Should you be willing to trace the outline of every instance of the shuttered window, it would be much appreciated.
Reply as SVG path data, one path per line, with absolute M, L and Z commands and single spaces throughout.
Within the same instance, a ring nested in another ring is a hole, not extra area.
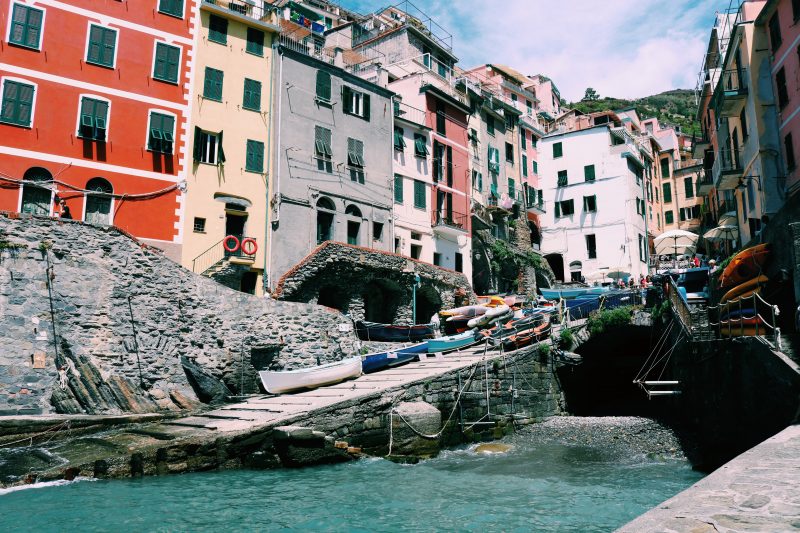
M 568 184 L 568 175 L 567 170 L 562 170 L 558 172 L 558 176 L 557 185 L 559 187 L 566 187 Z
M 672 201 L 671 184 L 669 183 L 664 183 L 663 186 L 663 202 L 665 203 L 669 203 Z
M 105 141 L 107 133 L 108 102 L 86 97 L 81 99 L 79 136 L 83 138 Z
M 173 150 L 175 117 L 155 112 L 151 112 L 149 124 L 148 149 L 154 152 L 158 152 L 167 154 L 171 154 Z
M 584 167 L 585 181 L 587 182 L 591 182 L 595 181 L 595 165 L 587 165 Z
M 395 175 L 394 180 L 394 202 L 398 204 L 403 204 L 404 199 L 403 196 L 403 191 L 404 181 L 403 177 L 399 175 Z
M 558 158 L 563 156 L 563 147 L 561 142 L 558 142 L 553 144 L 553 158 Z
M 414 180 L 414 207 L 420 209 L 426 209 L 426 187 L 424 182 L 418 180 Z
M 528 177 L 528 159 L 526 155 L 522 153 L 521 157 L 521 161 L 522 173 L 524 177 Z
M 328 173 L 332 173 L 332 154 L 331 143 L 332 137 L 331 130 L 320 126 L 315 126 L 315 156 L 317 160 L 318 170 L 323 171 Z
M 666 211 L 664 214 L 664 218 L 665 224 L 672 224 L 674 221 L 673 212 L 671 211 Z
M 35 91 L 35 86 L 7 80 L 3 84 L 2 107 L 0 110 L 0 120 L 3 122 L 21 126 L 31 126 L 32 120 L 32 113 Z
M 316 74 L 316 98 L 327 103 L 331 101 L 331 77 L 329 73 L 319 69 Z
M 363 152 L 363 142 L 359 140 L 348 138 L 348 164 L 350 167 L 350 171 L 351 181 L 357 182 L 363 184 L 365 180 L 363 167 L 365 166 Z
M 183 17 L 184 5 L 183 0 L 159 0 L 159 12 L 170 15 L 182 18 Z
M 245 170 L 258 173 L 263 173 L 264 169 L 264 144 L 263 142 L 247 139 L 246 160 L 246 165 Z
M 247 37 L 246 52 L 259 56 L 264 56 L 264 32 L 253 28 L 247 28 Z
M 244 84 L 243 108 L 250 110 L 257 111 L 261 111 L 261 90 L 262 84 L 258 81 L 246 78 L 245 77 Z
M 596 195 L 589 196 L 583 196 L 583 210 L 586 212 L 597 212 Z
M 686 177 L 688 178 L 684 178 L 684 184 L 685 194 L 686 198 L 693 198 L 694 196 L 693 182 L 691 177 Z
M 95 25 L 90 25 L 89 43 L 86 61 L 93 64 L 113 68 L 115 59 L 115 53 L 117 34 L 116 30 Z
M 23 46 L 36 49 L 40 49 L 41 37 L 41 30 L 44 14 L 42 10 L 19 4 L 14 4 L 9 40 L 11 44 Z
M 489 145 L 488 150 L 488 166 L 490 173 L 495 174 L 495 175 L 499 173 L 499 150 Z
M 343 112 L 346 114 L 357 116 L 369 121 L 370 119 L 370 95 L 352 90 L 349 86 L 342 86 L 343 108 Z
M 416 133 L 414 134 L 415 148 L 415 156 L 425 158 L 428 154 L 427 144 L 425 136 L 421 134 Z
M 154 79 L 173 83 L 177 83 L 178 80 L 180 56 L 181 52 L 179 47 L 173 46 L 159 42 L 156 46 L 155 62 L 153 75 Z
M 222 101 L 222 95 L 224 72 L 210 67 L 205 67 L 204 89 L 203 96 L 205 98 L 217 101 Z
M 227 44 L 227 33 L 228 23 L 227 19 L 214 15 L 210 15 L 209 24 L 209 39 L 210 41 L 222 44 Z
M 534 175 L 538 175 L 538 162 L 535 160 L 533 160 L 532 163 L 532 170 Z
M 404 129 L 395 125 L 394 130 L 394 149 L 398 151 L 403 151 L 406 145 L 404 138 Z
M 193 150 L 194 152 L 194 160 L 203 163 L 218 165 L 226 162 L 223 146 L 223 132 L 216 133 L 203 131 L 199 127 L 195 127 L 194 144 Z

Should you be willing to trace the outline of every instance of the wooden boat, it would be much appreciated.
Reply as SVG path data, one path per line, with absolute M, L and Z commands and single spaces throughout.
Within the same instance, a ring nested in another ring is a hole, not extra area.
M 470 330 L 462 333 L 439 338 L 431 339 L 427 341 L 427 345 L 428 353 L 446 352 L 459 349 L 473 344 L 480 338 L 476 330 Z
M 551 327 L 550 322 L 545 322 L 533 328 L 529 329 L 516 334 L 508 338 L 503 341 L 503 346 L 505 350 L 510 351 L 524 347 L 543 339 L 550 333 Z
M 441 311 L 438 313 L 442 316 L 446 316 L 450 317 L 455 316 L 463 316 L 471 318 L 480 315 L 485 314 L 489 307 L 485 305 L 470 305 Z
M 286 371 L 260 371 L 259 373 L 262 383 L 267 391 L 272 394 L 279 394 L 302 389 L 311 389 L 340 382 L 349 379 L 356 378 L 362 374 L 362 363 L 361 356 L 356 356 L 332 363 L 318 366 Z
M 733 287 L 737 286 L 761 274 L 770 254 L 769 244 L 765 243 L 744 250 L 738 253 L 724 269 L 720 279 L 720 288 Z
M 356 332 L 360 340 L 391 342 L 411 342 L 423 340 L 434 336 L 436 328 L 435 324 L 425 324 L 409 326 L 393 325 L 384 324 L 365 321 L 356 321 Z
M 760 275 L 734 287 L 724 294 L 720 301 L 720 305 L 732 299 L 743 297 L 744 293 L 748 293 L 748 291 L 751 295 L 753 290 L 759 288 L 764 285 L 770 280 L 766 275 Z
M 428 342 L 424 342 L 396 350 L 377 352 L 361 356 L 362 360 L 362 371 L 366 374 L 376 372 L 385 368 L 396 366 L 415 360 L 420 354 L 428 352 Z
M 457 333 L 461 333 L 469 329 L 468 322 L 475 317 L 457 316 L 449 317 L 444 323 L 444 331 L 446 335 L 452 335 Z

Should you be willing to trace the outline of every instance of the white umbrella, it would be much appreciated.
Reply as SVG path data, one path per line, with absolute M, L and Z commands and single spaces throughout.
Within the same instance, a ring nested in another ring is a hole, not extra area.
M 737 220 L 737 216 L 735 212 L 731 211 L 720 215 L 718 223 L 719 226 L 736 226 L 738 222 Z
M 699 236 L 694 233 L 682 230 L 671 230 L 661 234 L 654 239 L 655 250 L 657 254 L 662 255 L 668 254 L 671 255 L 678 255 L 693 252 Z
M 704 234 L 704 238 L 708 240 L 737 240 L 739 234 L 738 227 L 731 225 L 721 225 L 711 229 Z
M 626 278 L 630 277 L 631 274 L 629 272 L 618 270 L 612 270 L 607 273 L 607 276 L 612 279 L 617 279 Z
M 605 282 L 610 279 L 608 275 L 609 272 L 608 269 L 602 269 L 600 270 L 594 271 L 585 275 L 586 281 L 588 282 L 592 281 L 596 281 L 601 283 Z

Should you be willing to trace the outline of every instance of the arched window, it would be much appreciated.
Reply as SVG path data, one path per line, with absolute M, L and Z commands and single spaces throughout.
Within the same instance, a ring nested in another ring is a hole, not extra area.
M 351 204 L 345 209 L 345 214 L 352 218 L 350 218 L 347 223 L 347 240 L 348 244 L 356 245 L 360 245 L 360 229 L 362 214 L 358 207 Z
M 53 202 L 53 191 L 51 183 L 53 179 L 52 174 L 46 169 L 39 167 L 32 167 L 26 171 L 23 177 L 22 195 L 20 212 L 32 214 L 50 216 Z
M 317 212 L 317 245 L 333 239 L 333 227 L 335 210 L 335 206 L 332 200 L 326 197 L 322 197 L 316 202 Z
M 110 225 L 112 220 L 111 216 L 113 187 L 110 182 L 100 177 L 96 177 L 89 180 L 86 185 L 87 191 L 86 196 L 85 222 L 96 224 Z

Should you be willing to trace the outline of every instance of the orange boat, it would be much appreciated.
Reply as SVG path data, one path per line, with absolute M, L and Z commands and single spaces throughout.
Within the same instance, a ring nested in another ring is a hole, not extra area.
M 720 288 L 734 287 L 743 283 L 761 274 L 770 254 L 769 245 L 766 243 L 749 248 L 738 253 L 725 268 L 721 276 L 721 281 Z
M 720 316 L 730 311 L 735 310 L 741 306 L 746 306 L 750 307 L 755 305 L 755 300 L 752 299 L 748 300 L 743 300 L 761 292 L 761 287 L 757 287 L 736 295 L 734 299 L 725 303 L 720 306 Z
M 766 275 L 761 275 L 734 287 L 727 292 L 720 300 L 720 304 L 727 302 L 727 301 L 752 295 L 754 293 L 754 289 L 757 294 L 758 290 L 770 280 Z

